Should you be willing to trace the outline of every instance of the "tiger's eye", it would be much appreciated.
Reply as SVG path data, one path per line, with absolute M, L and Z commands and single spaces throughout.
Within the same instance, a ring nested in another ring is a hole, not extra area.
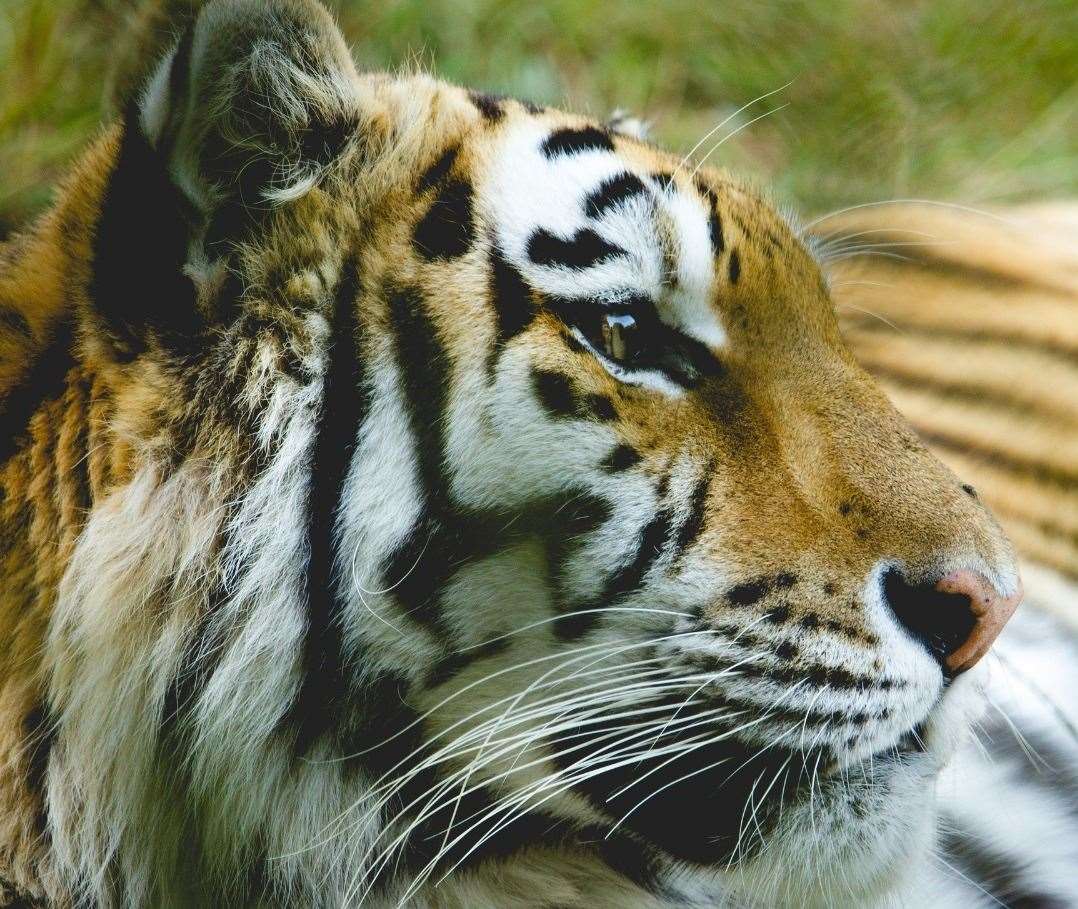
M 638 351 L 638 324 L 636 319 L 628 313 L 608 313 L 604 315 L 602 326 L 602 338 L 605 354 L 614 361 L 623 363 L 634 358 Z

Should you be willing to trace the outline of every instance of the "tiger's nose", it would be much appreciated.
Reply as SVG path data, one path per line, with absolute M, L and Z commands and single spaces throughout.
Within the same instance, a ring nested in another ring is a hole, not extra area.
M 936 656 L 948 674 L 956 675 L 973 667 L 987 652 L 1014 612 L 1022 597 L 1021 587 L 1012 596 L 1005 596 L 980 572 L 967 569 L 953 571 L 945 575 L 935 585 L 911 584 L 899 568 L 889 568 L 882 579 L 884 596 L 899 621 Z

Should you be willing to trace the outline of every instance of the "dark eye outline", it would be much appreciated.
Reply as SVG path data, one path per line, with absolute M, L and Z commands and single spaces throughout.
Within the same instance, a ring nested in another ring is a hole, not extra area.
M 722 365 L 703 344 L 662 322 L 658 317 L 653 303 L 645 298 L 629 296 L 614 302 L 592 299 L 546 298 L 547 306 L 569 327 L 577 330 L 593 352 L 627 373 L 648 370 L 659 371 L 683 387 L 693 387 L 706 375 L 715 375 L 723 370 Z

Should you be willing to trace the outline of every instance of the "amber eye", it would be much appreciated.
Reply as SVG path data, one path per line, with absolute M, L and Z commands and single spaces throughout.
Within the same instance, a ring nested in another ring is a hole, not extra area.
M 629 363 L 639 354 L 640 334 L 638 322 L 634 316 L 628 313 L 615 313 L 611 312 L 604 315 L 601 327 L 604 352 L 611 359 L 619 363 Z

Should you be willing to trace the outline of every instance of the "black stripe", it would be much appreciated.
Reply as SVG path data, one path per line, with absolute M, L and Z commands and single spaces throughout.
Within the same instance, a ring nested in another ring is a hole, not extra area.
M 21 335 L 17 343 L 27 343 L 31 341 L 32 335 L 30 326 L 25 316 L 20 312 L 0 303 L 0 332 Z
M 614 257 L 625 254 L 625 250 L 616 245 L 609 243 L 589 228 L 580 229 L 568 240 L 555 236 L 545 229 L 540 228 L 529 239 L 527 253 L 530 259 L 538 265 L 557 266 L 578 269 L 588 268 Z
M 674 185 L 674 177 L 672 173 L 656 172 L 651 175 L 651 177 L 659 186 L 661 190 L 665 192 L 670 190 Z
M 611 575 L 599 597 L 591 603 L 573 606 L 571 611 L 584 613 L 561 617 L 554 625 L 555 636 L 564 641 L 576 639 L 585 634 L 597 625 L 600 619 L 600 613 L 593 611 L 614 604 L 622 597 L 634 591 L 640 586 L 648 572 L 661 556 L 672 531 L 672 514 L 663 507 L 640 532 L 635 554 L 631 560 Z
M 1010 390 L 978 384 L 974 381 L 965 382 L 942 379 L 931 372 L 917 373 L 904 372 L 899 368 L 872 363 L 871 358 L 862 356 L 858 358 L 866 369 L 882 381 L 907 389 L 930 391 L 948 399 L 963 403 L 988 405 L 999 409 L 1012 411 L 1011 416 L 1026 422 L 1032 417 L 1042 416 L 1051 420 L 1071 420 L 1071 409 L 1066 405 L 1057 405 L 1039 398 L 1017 394 Z M 1078 372 L 1074 378 L 1078 385 Z
M 424 739 L 424 729 L 416 711 L 408 705 L 410 685 L 406 677 L 391 670 L 370 668 L 378 664 L 374 659 L 361 658 L 357 659 L 357 674 L 354 684 L 356 702 L 341 727 L 339 737 L 343 753 L 350 756 L 345 764 L 353 769 L 363 767 L 374 780 L 396 768 L 398 773 L 402 771 L 401 763 L 410 756 L 420 754 Z M 415 782 L 421 793 L 433 780 L 433 774 L 424 774 Z
M 761 576 L 734 586 L 727 591 L 726 598 L 731 604 L 739 606 L 750 606 L 776 591 L 788 589 L 797 582 L 797 577 L 787 572 L 772 576 Z
M 780 772 L 791 756 L 789 751 L 740 743 L 728 735 L 691 752 L 673 757 L 649 752 L 647 740 L 641 747 L 639 761 L 625 761 L 622 767 L 612 766 L 573 785 L 602 816 L 624 819 L 621 829 L 679 859 L 712 866 L 729 858 L 737 846 L 745 806 L 758 780 L 780 779 L 765 803 L 758 802 L 754 807 L 755 818 L 765 835 L 777 820 L 780 800 L 787 800 L 802 781 L 796 762 L 786 779 Z M 685 704 L 683 693 L 641 704 L 642 708 L 667 703 L 671 714 L 690 720 L 703 708 Z M 565 754 L 556 737 L 549 746 L 560 769 L 570 774 L 573 763 L 590 757 L 583 751 Z M 626 736 L 624 715 L 618 718 L 613 710 L 609 723 L 594 726 L 595 737 L 614 732 L 615 725 L 623 727 L 617 734 Z M 764 844 L 752 841 L 740 843 L 749 857 Z M 691 775 L 692 771 L 720 762 L 708 772 Z M 599 759 L 589 769 L 603 767 Z M 717 723 L 715 733 L 723 730 Z M 812 766 L 810 756 L 804 758 Z
M 1039 462 L 1033 459 L 1007 453 L 971 441 L 953 438 L 939 432 L 928 431 L 914 424 L 919 436 L 925 443 L 968 456 L 989 465 L 1034 478 L 1038 481 L 1068 489 L 1073 488 L 1078 481 L 1078 471 Z
M 713 464 L 709 463 L 694 487 L 691 498 L 691 505 L 689 513 L 679 529 L 673 550 L 673 560 L 675 564 L 682 558 L 689 547 L 696 541 L 703 529 L 705 523 L 707 502 L 714 468 Z
M 642 457 L 636 449 L 626 443 L 622 443 L 617 445 L 603 461 L 600 466 L 610 472 L 619 472 L 629 469 L 641 461 Z
M 23 741 L 27 751 L 26 786 L 37 807 L 35 822 L 38 834 L 44 837 L 49 837 L 49 830 L 47 814 L 47 775 L 52 752 L 57 736 L 57 728 L 55 719 L 46 703 L 42 702 L 33 707 L 23 720 Z
M 302 754 L 335 723 L 348 691 L 343 650 L 341 616 L 346 607 L 337 588 L 335 521 L 345 481 L 367 405 L 358 350 L 357 319 L 358 274 L 355 260 L 347 261 L 335 297 L 328 363 L 311 465 L 307 539 L 310 553 L 306 581 L 308 625 L 302 663 L 303 679 L 289 717 L 297 726 L 297 746 Z
M 732 284 L 736 284 L 739 279 L 741 271 L 740 258 L 737 250 L 731 250 L 729 257 L 728 268 L 729 279 Z
M 609 422 L 617 419 L 617 410 L 612 400 L 607 396 L 596 393 L 588 393 L 580 397 L 580 408 L 585 415 L 601 422 Z
M 386 556 L 379 572 L 406 616 L 428 629 L 435 641 L 443 645 L 446 655 L 429 674 L 428 685 L 441 685 L 472 663 L 498 653 L 498 649 L 477 648 L 460 654 L 441 612 L 440 597 L 448 581 L 465 564 L 513 543 L 515 536 L 494 530 L 504 524 L 505 515 L 474 514 L 458 509 L 450 499 L 444 468 L 451 363 L 418 289 L 392 289 L 388 295 L 398 370 L 416 450 L 422 508 L 418 519 L 403 540 Z
M 30 367 L 17 384 L 8 390 L 0 402 L 0 463 L 6 462 L 17 452 L 25 437 L 31 418 L 45 403 L 58 397 L 63 393 L 68 372 L 74 365 L 72 324 L 66 320 L 58 323 L 47 346 L 36 354 Z
M 451 515 L 446 495 L 447 489 L 444 473 L 445 432 L 451 364 L 419 291 L 413 288 L 391 289 L 388 299 L 394 333 L 398 372 L 406 404 L 411 432 L 415 441 L 420 489 L 423 504 L 421 516 L 408 535 L 386 559 L 382 570 L 388 586 L 394 585 L 394 595 L 413 618 L 441 632 L 441 621 L 435 600 L 454 569 L 444 550 L 448 543 L 445 537 Z
M 722 223 L 720 216 L 716 210 L 712 210 L 709 215 L 709 232 L 713 248 L 716 254 L 721 254 L 725 247 Z
M 502 104 L 503 99 L 495 95 L 477 92 L 469 92 L 469 98 L 479 111 L 485 120 L 489 123 L 496 123 L 504 117 L 504 110 Z
M 218 640 L 211 640 L 210 629 L 213 618 L 228 597 L 224 584 L 219 582 L 214 584 L 208 595 L 205 610 L 187 641 L 176 671 L 169 683 L 162 704 L 160 723 L 163 737 L 172 751 L 171 758 L 180 759 L 187 746 L 182 737 L 184 724 L 191 708 L 206 685 L 224 648 L 225 642 Z
M 1026 881 L 1021 860 L 1007 855 L 970 831 L 958 832 L 952 819 L 951 823 L 940 825 L 940 842 L 942 848 L 959 868 L 987 893 L 1008 909 L 1067 909 L 1069 903 L 1058 896 L 1047 893 L 1037 887 L 1035 882 Z
M 562 155 L 571 155 L 593 150 L 614 151 L 614 144 L 608 132 L 590 126 L 578 129 L 563 128 L 554 132 L 543 142 L 541 149 L 546 157 L 552 158 Z
M 765 679 L 787 687 L 806 679 L 816 686 L 848 691 L 888 691 L 908 688 L 906 680 L 874 675 L 861 675 L 839 667 L 807 662 L 792 664 L 797 655 L 797 649 L 787 642 L 765 635 L 758 635 L 732 624 L 717 623 L 704 619 L 696 622 L 700 630 L 720 635 L 749 653 L 773 652 L 784 665 L 744 664 L 737 658 L 726 658 L 708 655 L 688 656 L 689 661 L 706 667 L 708 671 L 721 672 L 736 666 L 738 676 Z M 870 719 L 868 714 L 847 713 L 841 710 L 809 713 L 820 719 L 850 717 L 853 721 Z M 794 717 L 805 713 L 793 710 L 788 715 Z
M 442 470 L 445 444 L 444 435 L 451 366 L 448 355 L 440 341 L 436 327 L 426 310 L 422 295 L 416 288 L 391 289 L 388 296 L 399 377 L 405 399 L 411 430 L 416 443 L 422 494 L 427 502 L 442 500 L 445 483 Z
M 67 475 L 57 474 L 57 488 L 62 488 L 65 483 L 72 489 L 78 524 L 80 529 L 93 503 L 93 492 L 90 479 L 89 425 L 91 401 L 91 385 L 87 380 L 81 380 L 74 386 L 73 391 L 77 397 L 78 419 L 75 437 L 72 441 L 71 453 L 75 458 L 75 462 Z
M 610 520 L 612 510 L 609 502 L 596 496 L 581 492 L 572 494 L 567 498 L 558 498 L 547 503 L 545 523 L 540 525 L 546 532 L 541 534 L 546 542 L 547 562 L 553 569 L 555 586 L 565 591 L 567 596 L 572 596 L 572 590 L 564 577 L 565 565 L 570 554 L 599 528 Z
M 1037 696 L 1057 719 L 1048 724 L 1022 722 L 1017 727 L 1011 719 L 982 722 L 980 738 L 995 762 L 1009 765 L 1011 781 L 1008 785 L 1032 786 L 1067 812 L 1072 821 L 1078 824 L 1078 799 L 1071 797 L 1061 799 L 1059 795 L 1078 793 L 1078 754 L 1072 746 L 1062 742 L 1078 744 L 1072 731 L 1073 723 L 1061 713 L 1059 705 L 1046 695 L 1029 689 L 1029 693 Z M 1075 653 L 1073 634 L 1057 622 L 1051 624 L 1051 633 L 1070 638 L 1071 649 L 1068 658 L 1073 660 Z M 1058 735 L 1051 734 L 1054 726 Z
M 498 332 L 496 340 L 501 347 L 528 327 L 535 315 L 536 309 L 531 290 L 520 271 L 506 260 L 499 249 L 493 248 L 490 255 L 491 269 L 491 294 L 497 317 Z
M 704 198 L 708 209 L 709 221 L 709 234 L 715 255 L 721 254 L 725 248 L 725 244 L 722 224 L 718 209 L 718 196 L 711 188 L 698 179 L 695 183 L 697 189 Z
M 457 258 L 467 252 L 471 247 L 475 239 L 473 211 L 472 187 L 469 183 L 459 180 L 451 180 L 442 186 L 439 193 L 415 228 L 412 243 L 419 254 L 428 260 Z
M 609 178 L 587 196 L 584 204 L 585 212 L 589 217 L 598 218 L 610 209 L 635 196 L 648 193 L 647 188 L 641 180 L 633 174 L 626 172 Z
M 451 146 L 421 175 L 416 191 L 420 194 L 438 185 L 446 178 L 453 167 L 460 151 L 460 145 Z
M 490 811 L 500 802 L 504 804 L 504 794 L 482 787 L 478 787 L 458 800 L 447 800 L 427 816 L 412 833 L 399 862 L 390 864 L 397 876 L 413 874 L 437 857 L 432 879 L 436 880 L 455 865 L 459 873 L 492 862 L 504 862 L 524 850 L 549 849 L 564 854 L 593 856 L 639 886 L 651 890 L 657 886 L 658 864 L 653 851 L 619 832 L 608 837 L 609 830 L 595 826 L 581 827 L 578 822 L 554 816 L 539 808 L 521 813 Z M 444 840 L 451 844 L 446 853 L 437 852 Z M 495 835 L 487 836 L 511 816 L 513 820 L 498 829 Z M 469 833 L 453 845 L 454 840 L 472 827 Z M 410 791 L 400 797 L 402 801 L 408 801 Z
M 569 378 L 560 373 L 535 367 L 532 371 L 532 383 L 535 396 L 550 415 L 555 418 L 569 418 L 576 415 L 577 409 L 574 393 Z
M 574 418 L 590 419 L 602 422 L 609 422 L 617 419 L 617 410 L 612 400 L 607 396 L 596 393 L 583 393 L 574 387 L 572 381 L 562 373 L 536 367 L 532 371 L 532 385 L 536 397 L 549 414 L 555 419 Z
M 1073 368 L 1078 362 L 1078 349 L 1061 338 L 1030 338 L 1018 333 L 1013 333 L 1004 328 L 973 328 L 969 329 L 933 324 L 924 325 L 902 320 L 901 329 L 904 334 L 926 335 L 935 340 L 948 340 L 966 344 L 999 344 L 1011 351 L 1021 350 L 1058 357 L 1064 365 Z M 894 330 L 894 324 L 881 322 L 878 318 L 856 314 L 844 314 L 842 318 L 845 328 L 876 334 L 891 334 Z M 850 344 L 856 349 L 855 339 Z
M 865 248 L 856 252 L 856 256 L 870 256 L 875 250 L 898 246 L 902 247 L 902 261 L 892 261 L 890 267 L 896 269 L 916 269 L 934 272 L 942 277 L 960 280 L 964 285 L 974 284 L 997 290 L 1028 288 L 1053 296 L 1071 300 L 1071 291 L 1054 285 L 1033 280 L 1027 276 L 1002 273 L 993 269 L 990 262 L 978 263 L 945 258 L 945 250 L 935 250 L 930 246 L 914 246 L 909 243 L 908 236 L 891 233 L 873 233 L 872 243 Z M 819 234 L 821 241 L 843 239 L 839 234 Z
M 439 660 L 430 668 L 424 683 L 426 689 L 437 687 L 444 684 L 468 667 L 479 660 L 488 659 L 504 652 L 510 645 L 508 638 L 501 638 L 489 642 L 481 646 L 470 649 L 451 652 Z

